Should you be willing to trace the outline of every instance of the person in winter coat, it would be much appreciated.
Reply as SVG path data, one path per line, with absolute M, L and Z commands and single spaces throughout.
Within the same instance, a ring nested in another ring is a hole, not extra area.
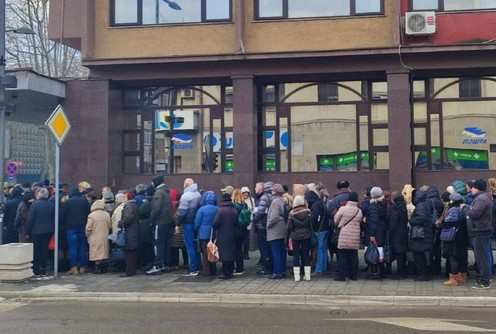
M 312 225 L 313 231 L 316 235 L 317 239 L 316 252 L 316 257 L 315 270 L 313 274 L 315 276 L 323 276 L 327 271 L 328 260 L 327 245 L 327 241 L 329 234 L 329 222 L 325 220 L 326 215 L 326 211 L 323 200 L 314 184 L 308 184 L 309 190 L 305 195 L 305 199 L 311 212 L 312 220 Z
M 371 197 L 370 204 L 365 217 L 365 236 L 363 242 L 366 247 L 373 243 L 377 247 L 380 255 L 378 265 L 369 265 L 368 270 L 369 274 L 368 278 L 375 279 L 384 277 L 385 275 L 384 256 L 383 249 L 386 239 L 387 227 L 387 204 L 384 198 L 382 190 L 380 187 L 373 187 L 371 190 Z
M 195 241 L 194 222 L 196 213 L 200 206 L 200 201 L 201 195 L 198 191 L 198 185 L 190 178 L 186 178 L 183 185 L 184 189 L 183 193 L 180 197 L 176 223 L 176 232 L 178 231 L 179 225 L 183 225 L 184 242 L 189 258 L 189 272 L 186 276 L 198 276 L 199 263 L 200 259 L 199 254 L 195 245 Z
M 393 192 L 392 197 L 393 203 L 389 215 L 388 231 L 389 235 L 390 251 L 396 259 L 397 267 L 396 275 L 398 279 L 405 279 L 407 274 L 406 259 L 406 254 L 408 250 L 408 217 L 407 206 L 403 194 L 399 192 Z
M 47 277 L 48 244 L 55 228 L 55 209 L 53 204 L 48 201 L 49 191 L 45 188 L 40 188 L 37 194 L 36 201 L 34 201 L 29 210 L 27 225 L 27 234 L 33 242 L 33 272 L 35 276 L 35 279 L 43 279 Z
M 27 238 L 26 239 L 27 233 L 27 222 L 29 209 L 34 199 L 34 195 L 32 191 L 26 189 L 22 196 L 22 200 L 18 207 L 16 217 L 16 222 L 17 226 L 16 227 L 18 231 L 19 235 L 19 243 L 30 243 L 33 241 Z
M 71 275 L 77 275 L 89 272 L 88 265 L 88 245 L 85 233 L 85 229 L 88 216 L 90 212 L 90 206 L 88 200 L 79 192 L 78 188 L 71 188 L 69 192 L 69 198 L 62 206 L 60 212 L 60 221 L 66 231 L 70 255 L 70 264 L 71 268 L 68 274 Z
M 311 263 L 310 259 L 311 243 L 311 239 L 313 231 L 312 224 L 313 224 L 312 213 L 306 206 L 304 196 L 298 195 L 294 197 L 293 202 L 294 208 L 290 211 L 288 219 L 288 230 L 293 246 L 293 268 L 295 283 L 301 280 L 300 270 L 303 265 L 304 271 L 304 281 L 311 281 Z
M 155 256 L 153 266 L 150 270 L 146 271 L 146 275 L 159 275 L 163 272 L 169 272 L 171 259 L 170 244 L 175 226 L 172 211 L 172 201 L 170 196 L 168 187 L 164 183 L 164 175 L 157 175 L 152 178 L 152 184 L 155 189 L 152 200 L 152 206 L 150 214 L 150 222 L 154 228 L 153 239 Z
M 21 186 L 15 186 L 11 191 L 10 196 L 6 203 L 5 202 L 3 219 L 4 227 L 3 225 L 4 231 L 3 237 L 4 239 L 4 244 L 13 243 L 19 242 L 18 236 L 18 232 L 15 226 L 15 222 L 17 211 L 19 205 L 22 201 L 22 196 L 23 190 Z
M 212 225 L 216 233 L 217 244 L 219 253 L 219 259 L 222 263 L 222 273 L 218 277 L 222 279 L 230 279 L 233 277 L 235 256 L 235 245 L 236 227 L 238 219 L 238 211 L 235 209 L 231 199 L 231 195 L 227 193 L 223 193 L 221 200 L 220 207 L 213 220 Z
M 85 232 L 89 245 L 89 260 L 95 262 L 94 273 L 99 274 L 105 272 L 108 265 L 107 263 L 109 256 L 109 246 L 108 237 L 111 226 L 110 216 L 105 209 L 105 204 L 104 200 L 97 200 L 91 207 L 91 212 L 88 217 Z
M 402 191 L 402 194 L 404 198 L 407 208 L 408 219 L 410 219 L 415 207 L 413 203 L 413 191 L 415 190 L 412 185 L 408 184 L 405 184 Z
M 236 225 L 235 251 L 236 251 L 235 269 L 234 274 L 236 275 L 240 275 L 244 273 L 244 261 L 243 246 L 247 230 L 247 226 L 240 226 L 239 221 Z M 236 188 L 233 192 L 231 196 L 234 206 L 238 212 L 238 216 L 241 213 L 243 209 L 248 209 L 248 205 L 245 203 L 245 199 L 239 188 Z
M 267 278 L 272 279 L 280 279 L 286 277 L 286 258 L 285 239 L 287 236 L 287 224 L 284 217 L 284 201 L 282 197 L 284 193 L 284 189 L 281 184 L 276 183 L 272 187 L 272 199 L 267 216 L 267 242 L 269 242 L 272 251 L 273 261 L 273 274 Z
M 134 187 L 126 193 L 126 202 L 122 213 L 122 217 L 118 224 L 118 228 L 124 228 L 126 232 L 126 243 L 124 247 L 126 266 L 126 271 L 119 276 L 124 277 L 134 276 L 136 273 L 136 263 L 137 251 L 139 244 L 139 232 L 140 228 L 139 221 L 139 210 L 135 200 L 134 199 L 135 196 Z
M 334 222 L 339 232 L 338 247 L 338 258 L 339 272 L 335 280 L 338 281 L 345 281 L 347 276 L 352 280 L 357 280 L 359 263 L 358 258 L 358 250 L 360 246 L 360 235 L 361 225 L 363 222 L 363 215 L 361 210 L 358 206 L 358 194 L 355 192 L 350 192 L 348 198 L 349 199 L 345 206 L 341 206 L 334 217 Z
M 413 202 L 415 209 L 409 221 L 408 226 L 410 231 L 409 248 L 413 253 L 418 276 L 414 279 L 417 281 L 429 281 L 430 279 L 430 253 L 433 249 L 435 233 L 434 218 L 434 210 L 439 216 L 444 211 L 444 206 L 440 198 L 437 188 L 433 186 L 424 186 L 413 192 Z M 416 226 L 423 228 L 426 237 L 420 238 L 412 238 L 411 230 Z
M 262 269 L 257 272 L 257 274 L 267 275 L 268 274 L 272 274 L 273 267 L 272 266 L 273 261 L 271 247 L 267 240 L 267 224 L 268 212 L 272 199 L 272 190 L 273 182 L 269 181 L 264 183 L 257 183 L 255 188 L 256 192 L 256 201 L 255 208 L 253 212 L 253 221 L 256 227 L 257 239 L 260 253 Z
M 150 215 L 152 210 L 152 200 L 154 193 L 154 187 L 151 185 L 146 188 L 145 193 L 145 197 L 139 207 L 140 225 L 140 241 L 138 253 L 138 263 L 143 267 L 147 268 L 151 268 L 153 263 L 154 258 L 153 237 L 153 225 L 150 219 Z
M 478 290 L 491 288 L 491 271 L 489 254 L 490 250 L 490 239 L 493 233 L 492 219 L 493 209 L 493 205 L 492 196 L 486 192 L 486 181 L 479 179 L 474 181 L 471 189 L 471 193 L 473 197 L 473 201 L 471 205 L 461 204 L 463 214 L 467 216 L 467 228 L 468 234 L 471 239 L 474 253 L 481 277 L 472 288 Z
M 126 195 L 123 193 L 117 193 L 115 197 L 116 207 L 113 212 L 111 216 L 112 234 L 117 234 L 118 229 L 117 225 L 119 221 L 120 221 L 122 217 L 122 213 L 125 203 L 126 199 Z
M 208 191 L 204 193 L 204 205 L 200 207 L 196 214 L 195 219 L 194 227 L 200 242 L 200 248 L 202 256 L 202 275 L 209 276 L 217 275 L 216 264 L 208 261 L 207 252 L 207 245 L 213 233 L 212 224 L 215 217 L 218 211 L 217 201 L 215 193 L 212 191 Z
M 245 233 L 245 237 L 243 245 L 243 253 L 245 261 L 250 259 L 249 254 L 249 249 L 254 250 L 258 247 L 255 246 L 256 238 L 255 229 L 253 225 L 253 212 L 255 205 L 255 201 L 250 195 L 250 189 L 246 186 L 241 188 L 242 195 L 247 206 L 252 213 L 252 221 L 247 227 L 247 232 Z
M 468 267 L 467 263 L 468 253 L 468 236 L 465 217 L 463 214 L 460 206 L 463 202 L 463 197 L 454 191 L 449 197 L 450 203 L 446 214 L 442 223 L 442 229 L 455 229 L 455 238 L 452 240 L 442 240 L 442 246 L 443 254 L 448 257 L 450 271 L 449 280 L 443 283 L 444 285 L 453 286 L 467 284 L 467 277 Z

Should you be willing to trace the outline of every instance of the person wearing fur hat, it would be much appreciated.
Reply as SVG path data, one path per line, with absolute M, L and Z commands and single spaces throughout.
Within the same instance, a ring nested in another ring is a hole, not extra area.
M 124 247 L 126 266 L 126 271 L 119 276 L 124 277 L 134 276 L 136 273 L 137 251 L 139 244 L 139 231 L 140 227 L 139 220 L 139 210 L 135 200 L 135 188 L 131 188 L 126 194 L 126 203 L 123 210 L 121 219 L 118 223 L 118 227 L 126 230 L 126 243 Z
M 306 207 L 304 198 L 301 194 L 294 197 L 293 202 L 294 208 L 290 211 L 288 219 L 288 232 L 293 245 L 293 269 L 295 283 L 301 280 L 300 270 L 302 265 L 304 269 L 304 281 L 311 281 L 311 265 L 310 261 L 311 241 L 311 234 L 313 233 L 312 224 L 311 211 Z
M 272 187 L 272 200 L 267 215 L 267 241 L 270 245 L 272 251 L 273 263 L 273 274 L 267 278 L 272 279 L 280 279 L 286 277 L 286 260 L 285 239 L 287 235 L 287 225 L 284 216 L 284 201 L 282 197 L 285 191 L 282 185 L 276 182 Z
M 449 279 L 442 284 L 449 286 L 454 286 L 467 284 L 467 278 L 468 266 L 467 262 L 468 254 L 467 250 L 468 246 L 468 237 L 465 217 L 462 212 L 460 206 L 463 202 L 463 197 L 454 191 L 449 197 L 450 202 L 442 224 L 442 229 L 455 229 L 456 232 L 454 240 L 446 240 L 442 241 L 443 254 L 448 258 L 450 270 Z
M 366 247 L 373 243 L 378 248 L 380 256 L 378 265 L 369 265 L 368 270 L 369 274 L 368 278 L 375 279 L 384 277 L 385 275 L 384 256 L 383 249 L 386 239 L 387 204 L 384 198 L 382 190 L 380 187 L 373 187 L 370 192 L 371 196 L 370 204 L 365 219 L 365 233 L 364 244 Z
M 489 255 L 490 247 L 490 239 L 493 233 L 492 219 L 493 213 L 493 203 L 492 196 L 486 192 L 486 181 L 479 179 L 472 182 L 472 187 L 470 191 L 473 197 L 473 201 L 471 205 L 463 204 L 461 206 L 463 214 L 467 216 L 467 226 L 468 234 L 471 239 L 475 257 L 481 277 L 472 288 L 478 290 L 491 288 L 491 272 Z

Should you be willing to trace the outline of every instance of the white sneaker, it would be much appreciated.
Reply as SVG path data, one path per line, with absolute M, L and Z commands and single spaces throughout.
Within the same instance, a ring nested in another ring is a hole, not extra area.
M 234 271 L 233 275 L 243 275 L 244 273 L 244 271 L 239 272 L 235 271 Z
M 156 267 L 158 266 L 153 266 L 150 270 L 145 272 L 146 275 L 161 275 L 162 271 L 161 268 Z
M 198 276 L 199 272 L 198 274 L 198 271 L 193 271 L 195 272 L 190 272 L 187 274 L 181 275 L 184 277 L 191 277 Z

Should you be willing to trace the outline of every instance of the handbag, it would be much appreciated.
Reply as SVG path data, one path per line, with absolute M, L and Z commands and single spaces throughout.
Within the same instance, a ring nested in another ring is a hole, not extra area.
M 219 261 L 219 254 L 217 245 L 215 244 L 216 240 L 212 240 L 213 236 L 213 228 L 211 231 L 211 234 L 209 242 L 207 244 L 207 258 L 208 262 L 213 263 L 215 263 Z
M 452 227 L 448 228 L 443 228 L 441 231 L 440 236 L 440 240 L 443 241 L 454 241 L 456 236 L 457 229 L 455 227 Z
M 126 233 L 124 227 L 117 232 L 116 240 L 115 241 L 116 245 L 120 247 L 124 247 L 126 244 L 126 240 L 127 238 Z
M 424 226 L 412 226 L 412 228 L 410 234 L 410 238 L 413 239 L 421 239 L 425 238 L 425 231 Z
M 368 247 L 366 249 L 364 255 L 365 262 L 370 265 L 376 265 L 379 261 L 379 257 L 380 257 L 378 249 L 376 245 L 372 243 L 370 243 Z
M 358 209 L 354 216 L 344 224 L 340 227 L 336 227 L 332 236 L 331 235 L 330 244 L 332 248 L 333 246 L 333 249 L 337 249 L 337 244 L 338 246 L 340 232 L 343 227 L 344 227 L 354 219 L 358 213 L 360 209 Z

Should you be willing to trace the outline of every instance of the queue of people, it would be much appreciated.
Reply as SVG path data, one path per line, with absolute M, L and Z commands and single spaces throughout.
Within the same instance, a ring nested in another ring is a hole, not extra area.
M 494 236 L 496 192 L 496 178 L 486 180 L 454 181 L 441 195 L 435 186 L 424 185 L 417 189 L 407 184 L 402 190 L 390 192 L 373 185 L 363 190 L 361 201 L 357 192 L 351 191 L 349 181 L 343 180 L 336 184 L 337 192 L 332 198 L 321 182 L 293 185 L 292 195 L 286 185 L 270 182 L 256 182 L 253 197 L 248 186 L 237 188 L 229 185 L 221 189 L 222 195 L 218 198 L 213 190 L 201 190 L 192 178 L 186 178 L 181 193 L 167 186 L 163 174 L 152 177 L 149 187 L 142 184 L 114 195 L 110 187 L 104 187 L 99 196 L 86 180 L 69 189 L 61 188 L 60 212 L 61 248 L 66 250 L 70 262 L 69 275 L 90 273 L 106 273 L 113 253 L 123 250 L 125 266 L 120 276 L 125 277 L 136 275 L 141 268 L 148 275 L 158 275 L 179 269 L 179 251 L 183 256 L 183 265 L 188 266 L 185 276 L 214 275 L 222 279 L 230 279 L 237 275 L 243 275 L 251 246 L 257 242 L 260 255 L 258 274 L 271 279 L 287 278 L 287 255 L 292 255 L 293 275 L 296 282 L 329 275 L 329 259 L 337 258 L 335 281 L 358 280 L 359 270 L 358 250 L 362 247 L 377 251 L 377 261 L 370 263 L 363 269 L 368 279 L 405 279 L 412 276 L 416 281 L 427 281 L 441 272 L 443 257 L 448 278 L 444 286 L 466 285 L 469 279 L 468 250 L 472 247 L 480 276 L 474 284 L 473 289 L 487 289 L 491 287 L 493 264 L 491 240 Z M 36 279 L 47 279 L 47 266 L 49 246 L 54 230 L 54 188 L 36 184 L 32 186 L 20 185 L 13 188 L 5 205 L 5 237 L 11 242 L 30 242 L 34 243 L 33 270 Z M 221 268 L 218 272 L 215 261 L 209 261 L 209 244 L 216 241 Z M 125 232 L 125 244 L 119 246 L 109 240 L 115 240 L 120 231 Z

